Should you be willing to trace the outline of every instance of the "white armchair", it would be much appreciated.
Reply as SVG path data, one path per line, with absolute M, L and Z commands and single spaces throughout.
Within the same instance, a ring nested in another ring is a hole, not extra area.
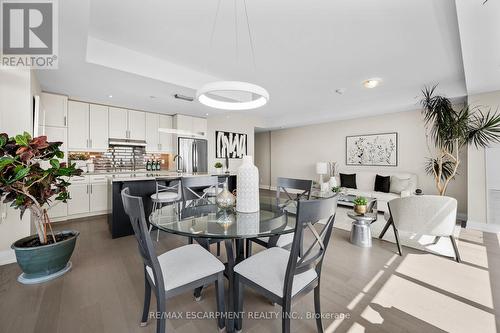
M 413 196 L 400 198 L 392 200 L 388 203 L 389 211 L 388 220 L 379 237 L 381 240 L 391 224 L 394 231 L 399 254 L 402 255 L 401 246 L 399 242 L 399 230 L 418 234 L 436 236 L 438 240 L 441 237 L 449 237 L 451 241 L 455 254 L 456 261 L 460 263 L 460 255 L 453 235 L 456 223 L 457 207 L 457 200 L 453 198 L 442 196 L 423 195 L 421 196 Z

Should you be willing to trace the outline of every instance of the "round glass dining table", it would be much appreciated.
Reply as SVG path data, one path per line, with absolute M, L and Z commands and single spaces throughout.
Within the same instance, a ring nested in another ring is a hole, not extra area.
M 265 196 L 260 196 L 260 211 L 253 213 L 243 213 L 237 212 L 233 209 L 225 210 L 218 207 L 215 202 L 215 198 L 211 197 L 181 202 L 165 206 L 150 215 L 149 220 L 152 225 L 162 231 L 187 237 L 195 240 L 208 250 L 211 243 L 223 240 L 225 246 L 227 260 L 225 273 L 229 282 L 229 297 L 228 312 L 234 312 L 233 277 L 233 267 L 245 258 L 243 241 L 248 238 L 269 237 L 269 243 L 275 243 L 280 235 L 294 232 L 295 226 L 295 202 L 291 201 L 284 202 L 273 197 Z M 234 329 L 234 316 L 228 315 L 227 331 L 231 333 Z M 201 294 L 201 289 L 196 289 L 194 297 L 199 298 Z

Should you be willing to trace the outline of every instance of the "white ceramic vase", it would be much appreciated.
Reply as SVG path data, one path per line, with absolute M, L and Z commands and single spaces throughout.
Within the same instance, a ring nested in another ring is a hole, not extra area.
M 329 181 L 329 185 L 330 189 L 334 187 L 337 187 L 337 181 L 335 177 L 333 176 L 331 177 L 330 177 Z
M 251 213 L 258 212 L 260 208 L 259 199 L 259 175 L 258 168 L 254 165 L 252 156 L 244 156 L 242 164 L 237 170 L 237 190 L 236 211 L 244 213 Z

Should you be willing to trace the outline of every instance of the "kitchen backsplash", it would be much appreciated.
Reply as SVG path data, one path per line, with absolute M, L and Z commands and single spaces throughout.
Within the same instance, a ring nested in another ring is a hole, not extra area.
M 69 156 L 70 160 L 73 157 L 82 160 L 86 160 L 86 164 L 93 163 L 95 171 L 111 172 L 115 171 L 146 170 L 146 160 L 160 160 L 162 170 L 168 170 L 172 159 L 170 154 L 147 154 L 144 147 L 112 146 L 105 152 L 83 152 L 74 153 L 70 152 Z M 76 162 L 73 159 L 72 162 Z

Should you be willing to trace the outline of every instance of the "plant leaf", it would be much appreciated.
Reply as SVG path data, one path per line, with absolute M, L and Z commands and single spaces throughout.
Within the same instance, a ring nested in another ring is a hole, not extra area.
M 8 157 L 1 157 L 0 160 L 0 170 L 1 170 L 6 166 L 13 163 L 14 162 L 14 158 Z
M 24 146 L 28 146 L 29 144 L 30 139 L 27 136 L 23 135 L 16 135 L 15 137 L 15 141 L 17 145 Z
M 29 173 L 30 169 L 30 167 L 24 167 L 20 169 L 19 169 L 16 174 L 14 178 L 14 181 L 17 181 L 23 178 Z
M 50 162 L 51 166 L 56 169 L 59 169 L 60 165 L 60 164 L 59 160 L 55 159 L 51 159 Z

